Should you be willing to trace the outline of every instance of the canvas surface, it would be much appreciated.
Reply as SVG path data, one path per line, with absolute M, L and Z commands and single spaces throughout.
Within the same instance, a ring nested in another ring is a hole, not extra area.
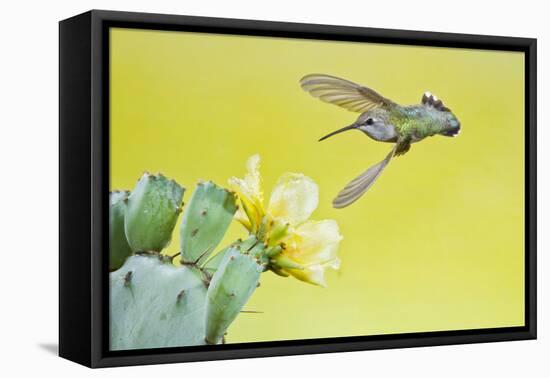
M 343 237 L 339 250 L 341 270 L 328 272 L 326 289 L 267 273 L 245 308 L 262 313 L 242 313 L 231 326 L 227 342 L 247 342 L 519 326 L 524 324 L 524 53 L 188 33 L 115 29 L 111 31 L 110 149 L 111 189 L 131 189 L 144 171 L 162 172 L 191 190 L 199 179 L 211 179 L 223 187 L 231 176 L 243 177 L 247 157 L 259 153 L 266 198 L 283 172 L 300 172 L 312 178 L 320 186 L 319 206 L 313 215 L 315 219 L 336 219 Z M 415 144 L 406 155 L 396 158 L 364 197 L 346 209 L 333 209 L 330 202 L 349 180 L 385 157 L 391 148 L 388 144 L 376 142 L 355 130 L 318 143 L 319 137 L 353 122 L 358 115 L 314 99 L 299 88 L 299 79 L 309 73 L 329 73 L 363 84 L 400 104 L 417 104 L 426 90 L 442 98 L 462 122 L 462 133 L 456 138 L 436 136 Z M 243 228 L 234 221 L 222 244 L 226 244 L 245 234 Z M 175 231 L 168 253 L 177 253 L 179 233 Z

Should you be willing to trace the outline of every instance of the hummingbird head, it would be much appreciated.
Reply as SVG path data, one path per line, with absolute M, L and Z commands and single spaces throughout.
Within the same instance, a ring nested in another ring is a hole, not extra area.
M 398 135 L 393 125 L 386 123 L 389 118 L 389 114 L 387 110 L 379 108 L 362 113 L 354 123 L 350 125 L 337 130 L 326 135 L 318 140 L 320 141 L 324 140 L 336 134 L 349 130 L 357 129 L 368 135 L 370 137 L 375 140 L 385 142 L 392 142 L 397 140 Z

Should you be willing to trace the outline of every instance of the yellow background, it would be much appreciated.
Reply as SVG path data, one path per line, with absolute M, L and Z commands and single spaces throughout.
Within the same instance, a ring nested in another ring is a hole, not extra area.
M 111 30 L 111 188 L 131 189 L 143 171 L 162 172 L 187 188 L 184 200 L 188 199 L 198 179 L 210 179 L 224 186 L 231 175 L 243 177 L 245 160 L 255 152 L 261 155 L 266 197 L 282 172 L 301 172 L 313 178 L 320 186 L 320 203 L 312 219 L 336 219 L 344 237 L 339 252 L 342 262 L 340 271 L 327 273 L 328 288 L 321 288 L 268 273 L 246 307 L 262 314 L 241 314 L 229 330 L 228 342 L 241 342 L 515 326 L 524 325 L 523 245 L 524 57 L 522 53 L 424 47 L 117 29 Z M 402 104 L 416 104 L 427 89 L 443 100 L 461 120 L 462 131 L 458 138 L 433 137 L 414 145 L 407 155 L 394 159 L 372 189 L 351 207 L 340 210 L 331 208 L 331 199 L 348 181 L 385 156 L 391 145 L 374 142 L 358 131 L 347 132 L 318 144 L 318 137 L 353 122 L 358 115 L 315 99 L 301 90 L 297 81 L 308 73 L 328 73 L 363 84 Z M 234 223 L 223 244 L 245 235 L 243 228 Z M 173 255 L 179 248 L 178 231 L 167 251 Z

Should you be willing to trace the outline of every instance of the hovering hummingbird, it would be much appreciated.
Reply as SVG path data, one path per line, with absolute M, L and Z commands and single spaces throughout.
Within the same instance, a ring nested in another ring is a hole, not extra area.
M 382 161 L 372 166 L 349 183 L 337 196 L 333 201 L 333 207 L 338 208 L 343 208 L 353 203 L 365 193 L 377 179 L 393 157 L 402 155 L 409 151 L 411 144 L 437 134 L 449 137 L 454 137 L 460 133 L 460 123 L 454 114 L 439 99 L 428 92 L 424 93 L 421 100 L 421 104 L 405 106 L 400 105 L 382 96 L 372 89 L 341 78 L 323 74 L 310 74 L 300 80 L 301 87 L 312 95 L 326 102 L 340 106 L 348 110 L 361 113 L 354 123 L 330 133 L 319 140 L 324 140 L 336 134 L 349 130 L 358 129 L 376 141 L 394 143 L 394 147 Z

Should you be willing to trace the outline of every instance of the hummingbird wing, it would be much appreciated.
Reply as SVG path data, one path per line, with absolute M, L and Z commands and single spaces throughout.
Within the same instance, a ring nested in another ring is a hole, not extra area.
M 372 166 L 359 176 L 346 185 L 344 189 L 338 193 L 337 197 L 332 202 L 334 208 L 343 208 L 348 206 L 361 197 L 372 185 L 381 174 L 394 155 L 398 145 L 396 145 L 385 158 L 384 160 Z
M 391 107 L 397 104 L 382 96 L 375 91 L 371 89 L 341 78 L 323 74 L 311 74 L 305 76 L 300 80 L 300 84 L 303 89 L 314 97 L 318 98 L 325 102 L 337 105 L 351 111 L 363 113 L 368 110 L 379 107 Z

